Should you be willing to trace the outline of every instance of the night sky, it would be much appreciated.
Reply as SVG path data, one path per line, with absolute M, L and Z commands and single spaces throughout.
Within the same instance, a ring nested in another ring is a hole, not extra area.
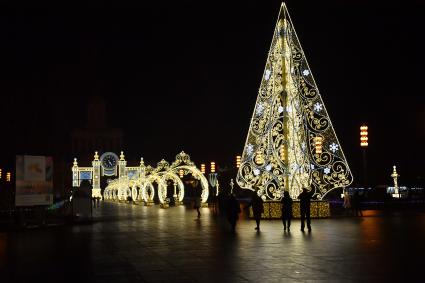
M 81 4 L 59 1 L 44 4 L 34 0 L 34 3 L 12 2 L 0 9 L 1 29 L 0 77 L 1 165 L 7 163 L 14 154 L 53 155 L 60 159 L 73 161 L 69 151 L 70 133 L 73 128 L 83 127 L 86 120 L 86 103 L 91 95 L 100 95 L 107 101 L 109 126 L 124 129 L 125 152 L 136 159 L 142 156 L 153 165 L 162 158 L 171 159 L 183 149 L 198 163 L 216 160 L 219 166 L 233 165 L 235 156 L 242 152 L 281 1 L 179 1 L 167 2 L 129 1 L 93 2 Z M 401 183 L 412 186 L 424 182 L 425 156 L 424 33 L 425 1 L 374 2 L 370 1 L 298 1 L 286 1 L 292 19 L 315 79 L 355 178 L 359 179 L 361 171 L 361 151 L 359 145 L 359 125 L 368 123 L 370 142 L 368 157 L 371 181 L 376 184 L 389 184 L 392 166 L 397 164 Z

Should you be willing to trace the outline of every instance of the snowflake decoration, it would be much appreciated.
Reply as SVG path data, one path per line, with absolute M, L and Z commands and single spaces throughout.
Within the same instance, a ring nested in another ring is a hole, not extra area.
M 279 106 L 278 109 L 278 113 L 280 114 L 284 111 L 284 107 L 283 106 Z
M 288 105 L 286 110 L 289 114 L 290 113 L 292 112 L 292 108 L 289 106 Z
M 306 149 L 306 145 L 305 142 L 302 142 L 301 147 L 303 151 Z
M 315 169 L 315 165 L 314 164 L 310 164 L 310 167 L 312 170 Z
M 297 164 L 296 165 L 295 163 L 291 165 L 292 172 L 293 171 L 295 172 L 298 171 L 299 168 Z
M 254 173 L 255 176 L 258 176 L 260 174 L 260 170 L 258 169 L 254 169 L 253 173 Z
M 323 105 L 318 102 L 314 105 L 314 111 L 317 112 L 321 111 L 323 109 Z
M 327 174 L 331 173 L 330 172 L 330 167 L 329 169 L 328 167 L 324 169 L 324 173 Z
M 271 164 L 269 164 L 265 167 L 266 171 L 271 171 L 272 167 Z
M 261 116 L 263 114 L 264 108 L 265 108 L 263 104 L 259 104 L 256 111 L 257 116 Z
M 330 150 L 335 153 L 339 148 L 339 145 L 338 145 L 334 143 L 333 142 L 330 146 Z
M 268 81 L 269 79 L 271 74 L 271 70 L 268 70 L 268 68 L 265 72 L 265 80 Z
M 254 150 L 253 145 L 252 144 L 248 144 L 247 147 L 247 153 L 248 155 L 252 155 L 252 154 Z
M 308 70 L 304 70 L 303 73 L 304 76 L 308 76 L 310 73 L 310 71 Z

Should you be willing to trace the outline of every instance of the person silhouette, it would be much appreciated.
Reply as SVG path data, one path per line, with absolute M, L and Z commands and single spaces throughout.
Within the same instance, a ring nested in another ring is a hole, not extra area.
M 293 202 L 290 196 L 288 191 L 284 191 L 284 194 L 281 200 L 282 208 L 282 220 L 284 228 L 284 230 L 288 229 L 288 233 L 290 230 L 291 221 L 292 215 L 292 204 Z
M 261 215 L 264 211 L 263 201 L 261 197 L 256 193 L 258 192 L 254 192 L 252 198 L 250 205 L 252 207 L 254 218 L 256 222 L 256 226 L 255 230 L 260 230 L 260 225 Z
M 352 201 L 352 207 L 354 211 L 354 216 L 363 216 L 362 211 L 360 205 L 361 199 L 360 201 L 360 196 L 359 191 L 356 190 L 353 196 Z
M 306 219 L 308 231 L 311 231 L 310 207 L 310 200 L 313 194 L 314 194 L 314 190 L 309 191 L 304 186 L 301 193 L 298 197 L 300 201 L 301 224 L 301 231 L 303 231 L 304 233 L 305 221 Z
M 238 215 L 241 211 L 239 202 L 238 202 L 233 193 L 231 193 L 228 199 L 227 204 L 227 218 L 231 226 L 231 229 L 232 233 L 236 233 L 235 232 L 236 223 L 238 219 Z
M 200 210 L 201 204 L 201 198 L 198 193 L 195 197 L 194 202 L 194 207 L 197 211 L 198 218 L 200 218 L 201 214 L 199 208 Z

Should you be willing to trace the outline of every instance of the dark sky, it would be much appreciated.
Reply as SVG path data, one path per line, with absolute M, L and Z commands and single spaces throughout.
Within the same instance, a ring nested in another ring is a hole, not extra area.
M 15 153 L 40 154 L 53 154 L 66 160 L 71 158 L 68 151 L 71 128 L 84 126 L 86 103 L 91 95 L 98 93 L 107 100 L 109 124 L 125 131 L 125 150 L 128 154 L 156 162 L 162 158 L 172 159 L 176 153 L 185 149 L 198 163 L 216 159 L 219 165 L 233 164 L 235 155 L 242 151 L 281 1 L 183 1 L 169 2 L 128 1 L 98 1 L 81 4 L 59 1 L 44 4 L 38 3 L 12 2 L 0 9 L 1 20 L 0 69 L 2 162 Z M 421 175 L 424 179 L 425 111 L 424 78 L 425 55 L 424 32 L 425 5 L 423 1 L 376 2 L 368 1 L 297 1 L 286 2 L 297 32 L 322 96 L 354 175 L 358 180 L 361 170 L 361 154 L 359 146 L 359 126 L 364 122 L 369 125 L 370 141 L 368 157 L 371 178 L 374 183 L 389 183 L 392 164 L 398 165 L 402 183 L 414 184 Z

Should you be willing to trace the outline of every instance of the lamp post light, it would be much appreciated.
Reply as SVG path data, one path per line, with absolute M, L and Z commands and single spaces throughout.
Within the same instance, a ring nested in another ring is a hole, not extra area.
M 314 139 L 315 149 L 315 153 L 318 154 L 322 154 L 322 148 L 323 138 L 319 136 L 316 136 Z
M 363 170 L 363 180 L 365 187 L 368 185 L 367 170 L 367 159 L 366 150 L 368 146 L 368 126 L 364 125 L 363 124 L 360 128 L 360 145 L 362 149 Z
M 240 168 L 241 162 L 241 156 L 237 155 L 239 156 L 236 156 L 236 168 Z

